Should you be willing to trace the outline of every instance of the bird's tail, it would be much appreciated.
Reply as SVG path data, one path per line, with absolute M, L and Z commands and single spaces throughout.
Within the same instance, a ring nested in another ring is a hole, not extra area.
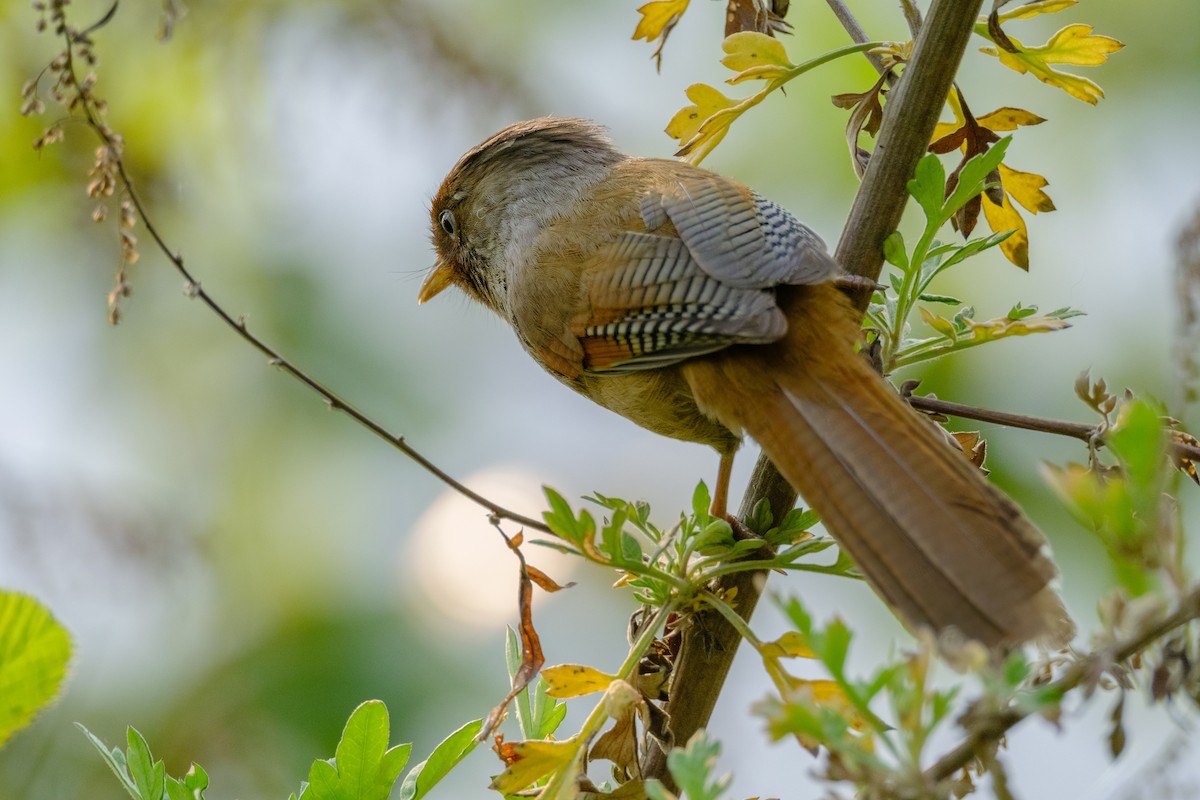
M 841 292 L 828 285 L 786 287 L 779 300 L 790 322 L 787 337 L 772 345 L 742 346 L 688 362 L 684 369 L 700 406 L 728 427 L 751 435 L 824 522 L 872 585 L 911 627 L 953 628 L 992 647 L 1035 640 L 1051 646 L 1066 643 L 1074 628 L 1051 584 L 1057 573 L 1043 536 L 1015 504 L 988 483 L 977 468 L 950 447 L 932 423 L 916 415 L 851 347 L 858 328 Z

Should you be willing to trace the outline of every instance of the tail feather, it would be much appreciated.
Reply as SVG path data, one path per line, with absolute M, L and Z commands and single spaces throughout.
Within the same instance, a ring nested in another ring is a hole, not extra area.
M 952 627 L 991 646 L 1036 639 L 1054 645 L 1070 637 L 1072 626 L 1050 584 L 1056 575 L 1043 536 L 1011 501 L 985 481 L 977 469 L 949 447 L 932 425 L 915 414 L 849 346 L 856 329 L 839 291 L 827 286 L 791 287 L 780 301 L 790 321 L 786 339 L 769 346 L 748 347 L 687 363 L 685 373 L 701 406 L 730 428 L 743 429 L 755 438 L 885 599 L 911 626 Z

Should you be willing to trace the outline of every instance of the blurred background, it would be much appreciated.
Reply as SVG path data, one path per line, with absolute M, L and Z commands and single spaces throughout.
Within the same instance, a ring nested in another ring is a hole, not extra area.
M 105 301 L 120 254 L 113 222 L 95 225 L 84 189 L 96 142 L 79 123 L 65 123 L 66 142 L 36 154 L 29 145 L 62 110 L 21 118 L 19 88 L 59 51 L 26 2 L 0 4 L 0 587 L 33 593 L 72 631 L 77 650 L 64 698 L 0 752 L 0 798 L 123 797 L 72 721 L 80 721 L 112 745 L 132 723 L 177 775 L 194 759 L 214 777 L 209 798 L 285 797 L 334 746 L 349 711 L 368 697 L 388 702 L 394 741 L 414 741 L 414 763 L 461 723 L 485 714 L 506 689 L 502 626 L 515 621 L 516 565 L 482 512 L 275 370 L 193 300 L 144 235 L 121 325 L 109 327 Z M 660 75 L 647 44 L 631 41 L 637 3 L 315 0 L 194 1 L 167 45 L 155 41 L 160 6 L 128 3 L 94 38 L 111 125 L 126 136 L 128 163 L 161 231 L 218 301 L 286 355 L 481 493 L 537 517 L 544 483 L 575 499 L 592 491 L 650 501 L 663 525 L 688 506 L 695 482 L 715 476 L 715 454 L 655 437 L 567 392 L 530 362 L 502 323 L 450 293 L 419 309 L 414 296 L 432 256 L 427 237 L 429 198 L 461 152 L 511 121 L 547 113 L 595 117 L 626 152 L 667 157 L 675 148 L 661 131 L 694 81 L 719 85 L 723 3 L 696 0 L 667 45 Z M 1058 212 L 1031 219 L 1028 275 L 992 254 L 950 276 L 940 289 L 975 301 L 980 318 L 1002 315 L 1016 302 L 1087 310 L 1066 332 L 1000 344 L 926 369 L 922 388 L 957 401 L 1090 422 L 1070 387 L 1080 370 L 1173 401 L 1174 241 L 1200 200 L 1200 153 L 1191 140 L 1200 123 L 1200 18 L 1185 0 L 1152 4 L 1089 4 L 1009 31 L 1029 44 L 1082 20 L 1128 45 L 1092 76 L 1108 95 L 1092 108 L 970 49 L 960 81 L 976 114 L 1016 104 L 1051 120 L 1016 137 L 1008 163 L 1047 176 Z M 874 82 L 866 62 L 845 60 L 807 75 L 745 116 L 705 165 L 756 187 L 835 242 L 856 186 L 844 143 L 845 116 L 828 98 Z M 1135 709 L 1127 754 L 1109 763 L 1105 700 L 1067 715 L 1067 736 L 1034 721 L 1010 737 L 1008 763 L 1016 794 L 1026 798 L 1193 796 L 1200 786 L 1200 753 L 1182 716 Z M 1111 580 L 1100 548 L 1060 510 L 1038 471 L 1043 461 L 1085 460 L 1079 443 L 985 426 L 994 478 L 1023 503 L 1054 540 L 1069 604 L 1087 625 Z M 612 575 L 532 550 L 533 562 L 574 589 L 534 600 L 548 663 L 585 662 L 610 671 L 622 660 L 630 599 L 608 589 Z M 748 706 L 769 691 L 760 669 L 743 653 L 713 721 L 738 796 L 813 797 L 812 759 L 789 742 L 768 746 Z M 865 668 L 906 640 L 865 586 L 775 575 L 775 592 L 799 591 L 819 618 L 841 613 L 860 634 L 854 655 Z M 792 1 L 787 49 L 795 61 L 847 42 L 824 3 Z M 445 797 L 481 796 L 500 763 L 483 747 L 438 790 Z M 900 38 L 904 29 L 893 3 L 850 3 L 874 38 Z M 69 7 L 77 27 L 101 18 L 109 3 L 84 0 Z M 762 636 L 777 635 L 784 623 L 768 601 L 754 620 Z M 740 488 L 757 454 L 749 445 L 735 474 Z M 1185 510 L 1196 528 L 1196 488 L 1184 487 Z

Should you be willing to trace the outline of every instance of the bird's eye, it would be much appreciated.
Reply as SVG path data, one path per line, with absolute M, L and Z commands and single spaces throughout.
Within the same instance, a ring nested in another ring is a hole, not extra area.
M 445 233 L 450 236 L 456 235 L 457 229 L 454 214 L 449 210 L 443 210 L 438 217 L 440 226 Z

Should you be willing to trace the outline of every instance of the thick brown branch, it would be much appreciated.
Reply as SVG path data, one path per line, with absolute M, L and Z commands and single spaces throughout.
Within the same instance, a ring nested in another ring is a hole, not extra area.
M 877 280 L 883 265 L 882 242 L 898 224 L 907 200 L 906 184 L 927 147 L 983 0 L 934 0 L 910 62 L 887 105 L 877 145 L 837 247 L 836 257 L 848 273 Z M 685 634 L 667 707 L 675 740 L 681 744 L 708 721 L 740 640 L 736 631 L 718 614 L 703 615 Z M 778 518 L 795 504 L 796 492 L 764 456 L 757 463 L 740 511 L 744 515 L 765 497 Z M 719 579 L 716 592 L 737 588 L 737 610 L 747 618 L 756 604 L 764 583 L 761 576 L 741 573 Z M 663 752 L 652 747 L 643 774 L 669 782 Z M 870 293 L 859 293 L 860 308 L 865 309 Z
M 1094 652 L 1072 664 L 1058 679 L 1041 689 L 1062 696 L 1089 678 L 1097 675 L 1110 665 L 1124 662 L 1170 632 L 1200 617 L 1200 587 L 1183 598 L 1175 611 L 1134 634 L 1124 641 Z M 966 739 L 923 772 L 923 776 L 932 785 L 952 776 L 976 758 L 984 746 L 999 740 L 1006 732 L 1029 716 L 1031 711 L 1009 708 L 994 716 L 987 724 L 972 729 Z

